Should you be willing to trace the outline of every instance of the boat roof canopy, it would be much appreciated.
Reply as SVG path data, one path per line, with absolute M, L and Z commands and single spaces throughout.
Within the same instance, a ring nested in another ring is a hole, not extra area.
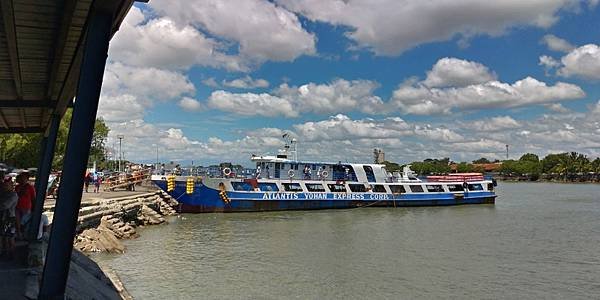
M 257 162 L 259 163 L 263 162 L 268 163 L 282 163 L 299 164 L 322 165 L 364 165 L 377 166 L 386 167 L 382 164 L 373 164 L 355 163 L 351 163 L 345 162 L 347 163 L 337 162 L 322 162 L 308 161 L 292 160 L 283 155 L 279 155 L 275 156 L 271 155 L 265 156 L 252 156 L 251 159 L 253 162 Z

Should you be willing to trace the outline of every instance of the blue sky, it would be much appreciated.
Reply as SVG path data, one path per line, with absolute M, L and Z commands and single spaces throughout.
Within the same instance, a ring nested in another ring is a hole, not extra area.
M 600 8 L 596 0 L 504 1 L 433 1 L 433 6 L 417 1 L 279 1 L 248 0 L 244 1 L 198 1 L 172 2 L 152 1 L 148 4 L 136 4 L 112 41 L 99 112 L 112 129 L 111 137 L 124 133 L 126 157 L 146 161 L 155 161 L 157 147 L 161 160 L 208 163 L 231 161 L 247 164 L 247 157 L 253 153 L 274 153 L 281 144 L 281 136 L 285 131 L 299 138 L 302 159 L 369 161 L 373 147 L 382 148 L 390 160 L 404 162 L 432 157 L 449 157 L 454 160 L 472 160 L 480 157 L 503 158 L 505 144 L 511 144 L 511 155 L 516 158 L 527 151 L 541 155 L 564 151 L 578 151 L 593 157 L 600 155 L 600 93 L 598 86 L 600 79 Z

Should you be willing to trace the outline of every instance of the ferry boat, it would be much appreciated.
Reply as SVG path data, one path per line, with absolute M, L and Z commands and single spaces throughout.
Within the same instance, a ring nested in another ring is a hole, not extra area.
M 256 164 L 256 171 L 253 178 L 235 178 L 230 168 L 223 168 L 221 177 L 213 178 L 203 178 L 168 175 L 152 175 L 152 181 L 180 202 L 179 212 L 201 213 L 206 212 L 246 212 L 292 210 L 333 209 L 343 208 L 374 207 L 437 206 L 448 205 L 477 204 L 494 204 L 496 196 L 494 189 L 496 184 L 494 180 L 471 174 L 464 176 L 451 175 L 446 178 L 457 178 L 450 180 L 435 178 L 431 181 L 418 179 L 409 166 L 405 166 L 401 174 L 388 172 L 383 164 L 337 163 L 299 161 L 296 157 L 288 158 L 288 151 L 283 151 L 274 156 L 252 156 L 251 160 Z M 290 149 L 287 143 L 285 148 Z

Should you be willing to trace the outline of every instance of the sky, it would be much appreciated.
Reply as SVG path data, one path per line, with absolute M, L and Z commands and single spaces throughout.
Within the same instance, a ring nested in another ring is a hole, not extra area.
M 233 1 L 198 0 L 178 1 L 153 0 L 148 3 L 136 3 L 111 41 L 98 112 L 111 129 L 107 143 L 110 148 L 116 148 L 118 135 L 123 135 L 123 150 L 126 159 L 141 162 L 172 161 L 202 165 L 231 161 L 249 166 L 250 155 L 276 154 L 283 145 L 282 135 L 286 133 L 298 139 L 298 159 L 328 161 L 371 162 L 374 148 L 384 149 L 387 160 L 403 163 L 431 158 L 447 157 L 455 161 L 470 161 L 479 158 L 504 159 L 509 144 L 509 157 L 515 159 L 528 152 L 543 155 L 574 150 L 594 158 L 600 155 L 600 0 L 430 0 L 255 0 Z

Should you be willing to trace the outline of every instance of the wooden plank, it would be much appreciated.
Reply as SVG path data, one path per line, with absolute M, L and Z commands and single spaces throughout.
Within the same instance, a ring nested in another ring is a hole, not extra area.
M 5 34 L 8 46 L 8 50 L 12 67 L 16 93 L 19 100 L 22 96 L 22 89 L 21 82 L 22 84 L 20 69 L 18 51 L 16 35 L 15 29 L 13 5 L 12 0 L 0 0 L 0 7 L 2 10 L 2 17 L 4 24 Z

